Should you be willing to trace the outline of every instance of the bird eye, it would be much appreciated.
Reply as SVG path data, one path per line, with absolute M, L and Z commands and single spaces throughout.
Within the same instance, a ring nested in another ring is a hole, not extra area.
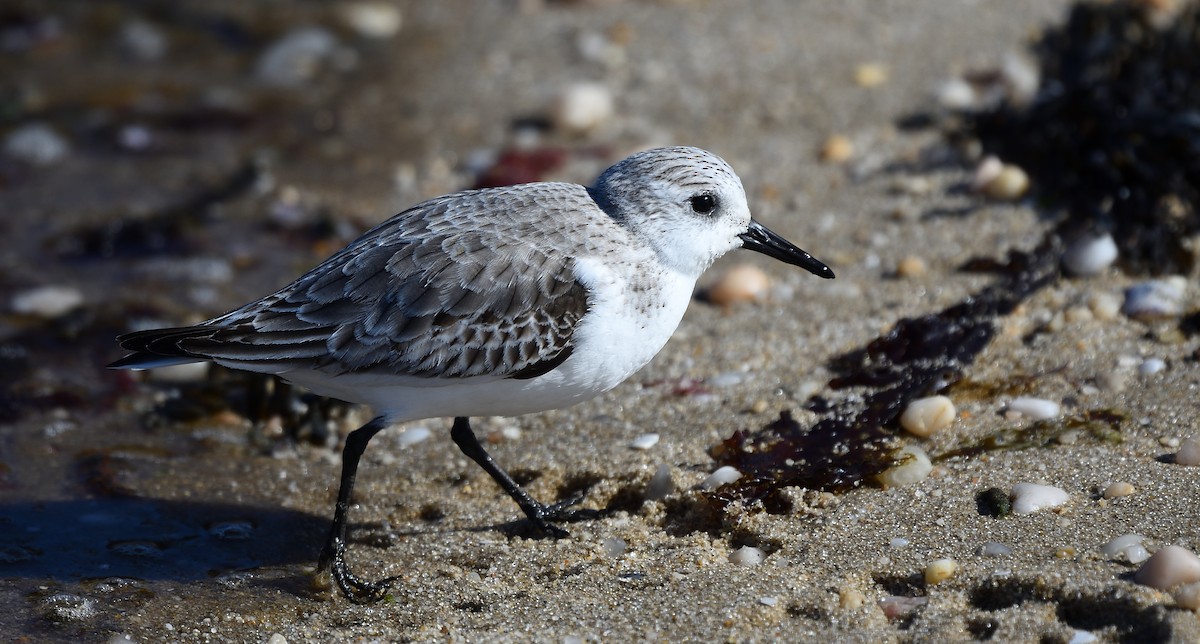
M 699 194 L 690 198 L 690 203 L 694 212 L 704 215 L 710 214 L 717 206 L 717 201 L 716 197 L 710 194 Z

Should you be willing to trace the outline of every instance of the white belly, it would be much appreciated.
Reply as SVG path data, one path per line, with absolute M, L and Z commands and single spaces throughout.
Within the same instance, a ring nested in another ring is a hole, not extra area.
M 573 354 L 553 371 L 530 380 L 483 377 L 445 380 L 375 373 L 347 374 L 335 377 L 309 372 L 292 372 L 284 377 L 318 393 L 350 401 L 367 403 L 394 422 L 446 416 L 510 416 L 568 407 L 614 388 L 648 363 L 668 341 L 688 307 L 695 281 L 667 269 L 653 274 L 622 274 L 598 261 L 586 258 L 576 261 L 576 275 L 589 291 L 589 310 L 573 333 Z

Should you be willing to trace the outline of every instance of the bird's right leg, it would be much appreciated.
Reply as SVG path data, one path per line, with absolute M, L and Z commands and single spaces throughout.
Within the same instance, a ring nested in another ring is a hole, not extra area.
M 509 474 L 500 467 L 478 441 L 466 417 L 456 417 L 452 426 L 451 437 L 461 451 L 486 471 L 493 479 L 519 506 L 533 524 L 543 533 L 556 538 L 562 538 L 570 535 L 567 531 L 549 522 L 554 521 L 569 521 L 595 518 L 600 515 L 599 511 L 588 509 L 578 509 L 571 507 L 582 501 L 582 494 L 578 494 L 557 503 L 547 505 L 537 501 L 515 482 Z
M 358 578 L 351 573 L 345 560 L 348 523 L 348 513 L 360 459 L 372 437 L 387 426 L 382 416 L 373 419 L 348 435 L 344 449 L 340 485 L 331 529 L 318 561 L 317 572 L 328 568 L 341 591 L 349 600 L 359 603 L 379 601 L 385 596 L 387 590 L 398 577 L 389 577 L 375 582 L 371 582 Z

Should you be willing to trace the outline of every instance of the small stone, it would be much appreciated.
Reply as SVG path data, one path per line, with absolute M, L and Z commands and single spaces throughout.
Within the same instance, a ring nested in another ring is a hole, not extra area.
M 51 166 L 61 161 L 70 153 L 70 146 L 66 140 L 47 124 L 35 122 L 20 126 L 12 131 L 5 137 L 3 147 L 5 154 L 24 163 L 37 166 Z
M 907 617 L 921 608 L 925 606 L 928 602 L 928 597 L 888 596 L 878 600 L 878 604 L 889 621 L 893 621 Z
M 606 538 L 601 541 L 601 549 L 604 555 L 609 558 L 617 558 L 623 555 L 626 549 L 626 542 L 619 538 L 610 537 Z
M 848 161 L 854 154 L 854 147 L 851 141 L 846 137 L 842 135 L 831 135 L 822 146 L 820 153 L 820 159 L 825 162 L 830 163 L 842 163 Z
M 998 557 L 1011 555 L 1013 552 L 1011 548 L 1004 544 L 997 542 L 985 542 L 979 549 L 980 556 L 989 557 Z
M 950 426 L 956 417 L 956 410 L 951 400 L 947 396 L 938 395 L 929 397 L 917 399 L 909 403 L 900 417 L 900 425 L 911 434 L 921 437 L 927 437 Z
M 1093 293 L 1088 299 L 1087 303 L 1089 308 L 1098 320 L 1105 321 L 1110 321 L 1116 319 L 1121 309 L 1121 302 L 1119 298 L 1112 294 L 1106 293 Z
M 645 500 L 650 501 L 660 500 L 667 497 L 675 491 L 675 485 L 671 475 L 671 469 L 669 465 L 664 463 L 659 465 L 655 473 L 651 478 L 646 487 L 644 494 Z
M 657 444 L 660 438 L 658 433 L 648 433 L 637 436 L 630 442 L 629 447 L 636 450 L 648 450 Z
M 560 91 L 553 104 L 551 112 L 551 118 L 556 128 L 569 134 L 587 134 L 611 119 L 615 111 L 614 102 L 611 91 L 603 84 L 591 82 L 578 82 L 565 87 Z
M 1148 358 L 1138 365 L 1138 373 L 1143 376 L 1149 376 L 1162 372 L 1166 367 L 1166 363 L 1162 359 L 1156 358 Z
M 287 644 L 287 639 L 281 634 L 277 633 L 273 633 L 267 640 L 267 644 Z
M 1030 483 L 1019 483 L 1013 486 L 1011 494 L 1013 500 L 1012 507 L 1013 514 L 1030 514 L 1045 509 L 1057 507 L 1066 503 L 1070 498 L 1068 493 L 1061 488 L 1045 485 Z
M 1098 641 L 1098 637 L 1094 634 L 1088 631 L 1077 629 L 1073 630 L 1071 638 L 1068 640 L 1067 644 L 1092 644 Z
M 60 317 L 79 307 L 84 301 L 83 293 L 75 287 L 54 285 L 34 288 L 13 295 L 9 306 L 13 312 L 23 315 L 33 316 L 45 319 L 52 319 Z
M 855 69 L 854 76 L 854 80 L 857 85 L 861 87 L 876 87 L 886 82 L 888 78 L 888 72 L 887 67 L 882 64 L 873 62 L 860 65 Z
M 761 549 L 750 546 L 744 546 L 732 552 L 728 557 L 729 562 L 736 565 L 747 566 L 755 566 L 761 564 L 766 557 L 765 553 Z
M 778 598 L 773 596 L 764 596 L 759 598 L 760 604 L 767 606 L 774 606 L 778 604 Z
M 924 571 L 924 580 L 927 585 L 933 585 L 941 583 L 947 580 L 955 575 L 959 568 L 958 562 L 953 559 L 947 558 L 935 560 L 927 565 Z
M 1009 164 L 1003 164 L 994 178 L 984 184 L 982 188 L 983 194 L 992 199 L 1003 201 L 1014 201 L 1025 195 L 1029 188 L 1030 183 L 1027 175 L 1024 170 L 1017 166 Z
M 1175 463 L 1179 465 L 1190 466 L 1200 466 L 1200 438 L 1192 437 L 1182 441 L 1179 445 L 1179 449 L 1175 456 Z
M 923 276 L 928 272 L 928 268 L 924 260 L 917 256 L 910 255 L 901 259 L 896 268 L 896 273 L 899 277 L 912 278 Z
M 1063 256 L 1062 262 L 1065 269 L 1070 273 L 1077 276 L 1091 276 L 1098 275 L 1110 266 L 1118 258 L 1118 249 L 1111 235 L 1107 233 L 1099 236 L 1087 236 L 1076 241 L 1068 247 Z
M 1125 497 L 1131 495 L 1136 492 L 1136 488 L 1128 482 L 1121 481 L 1112 483 L 1106 487 L 1103 493 L 1104 499 L 1112 499 Z
M 119 47 L 130 57 L 143 62 L 153 62 L 162 59 L 169 47 L 168 39 L 160 29 L 151 23 L 143 20 L 132 20 L 121 27 L 119 35 Z
M 839 608 L 843 610 L 856 610 L 862 607 L 866 603 L 866 598 L 865 594 L 856 588 L 848 587 L 843 587 L 839 589 Z
M 1146 549 L 1141 547 L 1141 543 L 1146 537 L 1139 535 L 1130 534 L 1119 536 L 1100 547 L 1100 553 L 1109 558 L 1117 558 L 1122 555 L 1128 558 L 1129 548 L 1139 548 L 1143 550 Z
M 280 87 L 299 87 L 306 84 L 315 77 L 322 67 L 334 57 L 339 47 L 336 37 L 325 29 L 313 27 L 296 29 L 286 34 L 267 47 L 257 60 L 255 72 L 258 79 L 265 84 Z
M 909 445 L 898 450 L 895 458 L 898 464 L 886 470 L 876 477 L 884 488 L 910 485 L 924 480 L 932 470 L 932 464 L 925 452 L 917 446 Z
M 1133 578 L 1136 583 L 1162 590 L 1170 590 L 1179 585 L 1200 582 L 1200 557 L 1188 550 L 1179 546 L 1171 545 L 1158 550 L 1136 571 Z
M 725 484 L 733 482 L 741 478 L 742 474 L 735 468 L 731 466 L 722 466 L 710 474 L 701 484 L 701 488 L 707 490 L 715 489 Z
M 1187 283 L 1185 278 L 1178 276 L 1171 277 L 1143 282 L 1126 289 L 1124 302 L 1121 309 L 1122 313 L 1131 318 L 1141 320 L 1151 320 L 1172 318 L 1181 315 L 1183 308 L 1183 304 Z
M 703 294 L 706 300 L 716 305 L 725 307 L 741 302 L 761 302 L 767 300 L 772 281 L 766 272 L 752 264 L 742 264 L 730 268 L 721 274 Z
M 975 107 L 978 97 L 977 93 L 970 83 L 960 77 L 954 77 L 942 82 L 935 90 L 935 100 L 944 108 L 957 111 L 963 111 Z
M 1200 582 L 1195 582 L 1191 583 L 1183 584 L 1176 588 L 1173 595 L 1178 607 L 1195 611 L 1200 611 Z
M 402 25 L 402 13 L 398 7 L 388 2 L 363 1 L 343 4 L 339 7 L 339 17 L 345 25 L 363 37 L 375 39 L 386 39 L 395 36 L 399 31 Z
M 1018 397 L 1009 402 L 1006 406 L 1007 411 L 1032 420 L 1043 420 L 1057 417 L 1061 411 L 1061 407 L 1058 403 L 1044 399 L 1028 397 Z

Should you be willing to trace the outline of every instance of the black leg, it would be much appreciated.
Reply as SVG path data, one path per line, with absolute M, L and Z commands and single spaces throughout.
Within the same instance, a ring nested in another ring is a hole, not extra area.
M 385 596 L 387 590 L 398 577 L 390 577 L 374 582 L 362 580 L 351 573 L 345 560 L 348 524 L 347 519 L 359 461 L 372 437 L 387 426 L 381 417 L 376 417 L 347 437 L 344 449 L 339 491 L 331 530 L 319 558 L 317 566 L 318 572 L 329 568 L 336 583 L 345 596 L 352 601 L 360 603 L 379 601 Z
M 550 521 L 567 521 L 594 518 L 600 514 L 594 510 L 570 509 L 582 500 L 582 492 L 552 505 L 545 505 L 535 500 L 513 480 L 511 476 L 500 467 L 481 445 L 470 427 L 468 417 L 455 417 L 451 433 L 451 437 L 461 451 L 484 469 L 493 479 L 519 506 L 533 524 L 544 533 L 555 538 L 567 537 L 569 533 L 565 530 L 550 523 Z

